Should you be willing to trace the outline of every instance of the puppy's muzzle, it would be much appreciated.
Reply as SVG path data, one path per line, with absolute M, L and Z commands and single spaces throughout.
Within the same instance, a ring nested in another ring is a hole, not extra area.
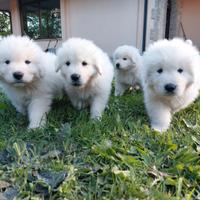
M 21 81 L 24 75 L 24 73 L 20 72 L 15 72 L 14 71 L 13 76 L 15 79 L 15 80 L 20 81 Z
M 71 76 L 72 84 L 75 86 L 80 86 L 81 85 L 80 80 L 81 75 L 80 77 L 80 75 L 75 73 L 76 74 L 72 74 Z
M 175 91 L 177 87 L 175 84 L 169 83 L 164 86 L 165 91 L 169 94 L 174 94 Z

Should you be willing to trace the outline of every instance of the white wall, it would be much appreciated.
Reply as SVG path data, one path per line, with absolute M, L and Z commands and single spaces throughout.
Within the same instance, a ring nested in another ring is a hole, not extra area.
M 142 47 L 143 26 L 144 4 L 144 0 L 77 0 L 60 0 L 61 10 L 62 38 L 59 42 L 58 46 L 69 37 L 81 37 L 89 39 L 94 41 L 98 45 L 111 55 L 115 48 L 120 45 L 125 44 L 133 45 L 141 49 Z M 21 35 L 20 15 L 18 5 L 18 0 L 0 0 L 0 6 L 4 5 L 5 2 L 12 14 L 13 33 L 17 35 Z M 49 41 L 49 40 L 37 40 L 36 42 L 45 50 Z
M 200 0 L 191 0 L 193 1 L 185 0 L 181 0 L 181 19 L 187 38 L 191 39 L 194 43 L 198 47 L 200 48 L 200 10 Z M 180 36 L 182 36 L 181 29 L 180 32 Z
M 67 6 L 68 25 L 68 29 L 69 36 L 83 37 L 89 39 L 93 40 L 98 45 L 110 54 L 112 53 L 115 48 L 119 45 L 125 44 L 134 45 L 140 48 L 142 43 L 143 23 L 143 0 L 83 0 L 68 0 Z

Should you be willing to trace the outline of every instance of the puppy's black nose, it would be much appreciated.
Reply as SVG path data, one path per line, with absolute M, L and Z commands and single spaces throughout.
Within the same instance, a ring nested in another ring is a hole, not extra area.
M 177 86 L 171 83 L 165 85 L 165 90 L 170 93 L 174 92 L 174 90 L 175 90 Z
M 78 74 L 72 74 L 71 77 L 72 80 L 76 82 L 77 81 L 79 81 L 80 77 L 80 75 Z
M 118 63 L 116 63 L 116 68 L 119 69 L 120 68 L 120 64 Z
M 24 74 L 21 72 L 15 72 L 14 71 L 13 76 L 16 80 L 21 80 L 22 79 Z

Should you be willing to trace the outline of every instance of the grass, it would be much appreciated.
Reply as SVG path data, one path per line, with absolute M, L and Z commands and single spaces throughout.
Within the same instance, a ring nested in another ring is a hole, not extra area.
M 43 130 L 27 131 L 26 128 L 28 123 L 26 118 L 16 112 L 7 99 L 1 93 L 0 100 L 0 200 L 3 196 L 9 199 L 29 199 L 33 200 L 48 199 L 68 199 L 72 200 L 89 199 L 117 200 L 136 199 L 167 199 L 165 200 L 174 199 L 200 199 L 200 100 L 198 100 L 188 108 L 178 113 L 174 116 L 170 130 L 164 134 L 157 133 L 150 129 L 147 115 L 144 108 L 142 94 L 139 92 L 132 94 L 128 93 L 122 97 L 117 97 L 111 96 L 108 108 L 106 110 L 101 121 L 97 122 L 89 120 L 89 114 L 87 109 L 81 111 L 76 111 L 70 104 L 67 99 L 57 100 L 53 103 L 53 108 L 48 117 L 48 124 Z

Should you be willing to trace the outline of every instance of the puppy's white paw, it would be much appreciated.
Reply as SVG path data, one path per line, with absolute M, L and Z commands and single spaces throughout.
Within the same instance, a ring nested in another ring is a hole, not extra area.
M 44 115 L 41 120 L 34 120 L 36 121 L 31 120 L 33 121 L 29 123 L 28 129 L 34 129 L 41 128 L 45 127 L 46 121 L 46 115 Z
M 26 108 L 24 106 L 16 105 L 15 106 L 16 110 L 23 115 L 26 115 Z
M 168 126 L 163 126 L 156 124 L 152 124 L 151 127 L 152 129 L 161 133 L 166 132 L 168 128 Z
M 136 91 L 140 90 L 141 89 L 139 85 L 135 85 L 134 88 Z
M 25 116 L 27 114 L 25 109 L 18 109 L 20 108 L 16 109 L 18 112 Z
M 97 121 L 101 121 L 102 116 L 100 115 L 95 114 L 91 114 L 91 117 L 89 117 L 93 120 Z
M 31 130 L 36 129 L 41 127 L 37 125 L 29 124 L 28 128 L 26 129 Z
M 29 131 L 31 129 L 43 128 L 45 126 L 45 122 L 41 123 L 30 123 L 28 127 Z
M 122 91 L 116 90 L 115 92 L 115 96 L 122 96 L 123 94 L 123 92 Z
M 73 102 L 72 101 L 73 106 L 78 110 L 80 110 L 86 107 L 87 107 L 87 102 L 83 100 L 78 100 Z

